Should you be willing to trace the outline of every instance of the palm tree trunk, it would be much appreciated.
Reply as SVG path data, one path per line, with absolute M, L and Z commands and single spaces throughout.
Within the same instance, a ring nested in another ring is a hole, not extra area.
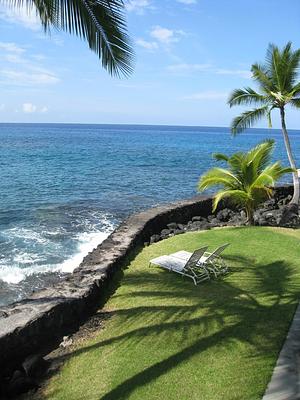
M 285 111 L 283 106 L 281 109 L 280 107 L 281 122 L 285 145 L 287 153 L 291 168 L 297 170 L 291 147 L 289 138 L 285 122 Z M 290 204 L 297 204 L 298 206 L 299 200 L 299 181 L 298 172 L 296 171 L 297 172 L 293 172 L 293 178 L 294 192 L 292 200 L 291 200 Z
M 254 225 L 254 211 L 252 207 L 250 206 L 246 206 L 247 223 L 249 225 Z

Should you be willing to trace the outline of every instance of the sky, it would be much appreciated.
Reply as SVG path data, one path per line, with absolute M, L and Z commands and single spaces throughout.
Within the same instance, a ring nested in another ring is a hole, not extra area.
M 227 101 L 229 93 L 236 88 L 255 85 L 251 79 L 250 65 L 264 60 L 269 42 L 282 46 L 291 40 L 294 48 L 300 48 L 300 0 L 294 0 L 196 0 L 125 0 L 128 29 L 135 52 L 134 73 L 127 79 L 112 78 L 102 67 L 96 55 L 89 50 L 87 44 L 75 37 L 53 30 L 50 36 L 44 33 L 37 18 L 23 10 L 17 13 L 2 5 L 0 11 L 0 122 L 94 123 L 217 126 L 229 126 L 233 117 L 244 110 L 239 107 L 229 108 Z M 287 126 L 294 129 L 300 128 L 300 111 L 287 110 Z M 274 111 L 273 126 L 279 128 L 279 118 Z M 256 127 L 266 127 L 268 123 L 264 121 Z

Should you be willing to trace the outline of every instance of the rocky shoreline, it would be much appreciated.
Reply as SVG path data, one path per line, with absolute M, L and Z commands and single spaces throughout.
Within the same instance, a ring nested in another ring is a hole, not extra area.
M 213 214 L 211 214 L 206 217 L 198 215 L 192 217 L 192 219 L 185 224 L 174 222 L 168 223 L 160 233 L 152 235 L 149 242 L 145 242 L 145 245 L 149 245 L 172 236 L 182 234 L 186 232 L 190 232 L 202 230 L 207 230 L 218 227 L 231 226 L 245 226 L 247 223 L 245 210 L 231 208 L 227 206 Z M 298 214 L 292 210 L 287 217 L 286 215 L 287 207 L 293 196 L 285 190 L 276 191 L 273 198 L 263 203 L 254 213 L 254 222 L 256 226 L 273 226 L 295 228 L 300 227 L 300 204 L 299 207 Z

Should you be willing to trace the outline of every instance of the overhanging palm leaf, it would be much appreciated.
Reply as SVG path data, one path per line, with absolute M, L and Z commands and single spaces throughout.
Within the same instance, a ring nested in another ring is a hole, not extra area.
M 234 135 L 242 132 L 246 129 L 252 126 L 263 117 L 267 117 L 270 129 L 272 127 L 271 118 L 271 111 L 277 108 L 280 112 L 282 129 L 285 145 L 293 176 L 294 190 L 294 194 L 291 203 L 298 204 L 300 195 L 299 180 L 296 166 L 290 143 L 288 134 L 285 123 L 285 108 L 288 104 L 296 108 L 300 108 L 300 82 L 297 82 L 300 63 L 300 49 L 293 52 L 290 41 L 281 51 L 277 46 L 270 44 L 267 52 L 265 64 L 253 64 L 251 69 L 254 79 L 258 85 L 259 90 L 258 92 L 248 87 L 243 89 L 237 89 L 232 92 L 228 100 L 230 107 L 237 105 L 242 105 L 259 104 L 261 107 L 246 111 L 232 120 L 231 130 Z
M 233 134 L 237 134 L 242 132 L 246 129 L 250 127 L 263 117 L 267 115 L 269 111 L 269 105 L 258 108 L 248 111 L 243 112 L 243 113 L 235 118 L 232 123 L 232 132 Z
M 248 87 L 247 88 L 241 89 L 237 89 L 232 92 L 228 100 L 228 102 L 232 108 L 233 105 L 245 105 L 260 104 L 264 104 L 266 100 L 266 96 L 264 96 L 258 93 L 252 89 Z
M 274 184 L 284 174 L 292 171 L 291 168 L 283 168 L 279 161 L 268 166 L 274 147 L 274 140 L 268 140 L 259 144 L 247 152 L 239 152 L 229 157 L 222 154 L 218 155 L 217 159 L 227 163 L 229 169 L 219 168 L 213 168 L 201 176 L 198 185 L 198 190 L 202 191 L 208 188 L 216 186 L 222 186 L 222 189 L 218 191 L 214 197 L 213 206 L 213 211 L 215 211 L 220 201 L 225 198 L 229 198 L 234 203 L 244 207 L 246 211 L 249 223 L 253 224 L 253 213 L 257 205 L 271 195 L 272 191 L 269 186 Z
M 89 48 L 97 54 L 102 62 L 102 66 L 111 74 L 117 76 L 130 74 L 132 70 L 133 53 L 127 33 L 124 12 L 124 5 L 122 0 L 0 0 L 4 4 L 13 7 L 18 8 L 24 5 L 30 10 L 35 8 L 43 26 L 46 31 L 51 27 L 68 32 L 77 36 L 88 42 Z

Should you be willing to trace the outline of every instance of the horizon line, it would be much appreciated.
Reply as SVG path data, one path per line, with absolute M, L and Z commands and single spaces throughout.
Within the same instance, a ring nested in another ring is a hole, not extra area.
M 0 125 L 93 125 L 98 126 L 96 125 L 103 126 L 128 126 L 151 127 L 168 127 L 191 128 L 221 128 L 230 130 L 230 126 L 218 125 L 180 125 L 176 124 L 172 125 L 168 124 L 160 124 L 138 123 L 99 123 L 77 122 L 0 122 Z M 265 130 L 272 131 L 277 130 L 281 131 L 281 128 L 258 128 L 252 127 L 247 129 L 244 131 L 255 130 Z M 289 131 L 300 131 L 300 127 L 299 129 L 294 128 L 290 128 Z

